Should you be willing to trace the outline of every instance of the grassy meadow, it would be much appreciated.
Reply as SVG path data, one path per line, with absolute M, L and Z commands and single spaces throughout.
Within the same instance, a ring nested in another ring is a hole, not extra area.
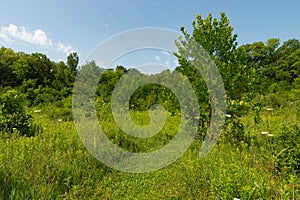
M 121 172 L 107 167 L 90 155 L 83 145 L 77 133 L 73 122 L 65 117 L 68 109 L 62 109 L 57 105 L 50 105 L 40 108 L 28 108 L 28 112 L 32 113 L 38 135 L 30 137 L 19 136 L 17 131 L 10 136 L 3 134 L 0 143 L 0 199 L 7 199 L 231 199 L 235 198 L 244 199 L 300 199 L 300 181 L 296 165 L 299 169 L 299 158 L 287 154 L 282 159 L 280 155 L 292 150 L 286 145 L 299 141 L 300 99 L 300 90 L 295 90 L 290 93 L 271 95 L 258 98 L 262 105 L 259 123 L 255 123 L 253 119 L 254 113 L 250 112 L 241 119 L 244 129 L 243 137 L 239 142 L 227 133 L 230 128 L 224 130 L 214 149 L 204 158 L 198 158 L 200 140 L 196 140 L 184 155 L 171 165 L 157 171 L 138 174 Z M 118 129 L 109 115 L 99 115 L 101 125 L 115 143 L 127 148 L 142 151 L 152 147 L 153 151 L 172 139 L 172 134 L 176 134 L 174 127 L 178 122 L 178 116 L 168 115 L 168 120 L 162 134 L 157 138 L 151 138 L 149 142 L 133 142 Z M 132 117 L 140 124 L 147 124 L 149 117 L 147 112 L 132 112 Z M 294 149 L 296 155 L 299 155 L 299 149 Z M 120 140 L 128 142 L 120 144 Z M 280 141 L 283 137 L 287 141 Z M 161 141 L 159 145 L 156 141 Z M 138 148 L 135 144 L 139 144 Z

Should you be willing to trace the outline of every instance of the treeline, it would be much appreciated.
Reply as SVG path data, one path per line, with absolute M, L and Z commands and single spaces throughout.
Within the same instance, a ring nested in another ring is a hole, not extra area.
M 275 92 L 279 90 L 285 90 L 300 86 L 300 43 L 298 39 L 292 39 L 285 41 L 281 46 L 279 38 L 273 38 L 263 42 L 255 42 L 252 44 L 243 45 L 242 48 L 244 48 L 247 54 L 247 66 L 253 68 L 256 72 L 256 77 L 255 83 L 257 92 L 265 93 Z
M 25 107 L 38 106 L 53 103 L 62 107 L 56 109 L 67 118 L 71 120 L 71 102 L 64 103 L 65 100 L 71 101 L 68 97 L 72 94 L 72 90 L 77 72 L 79 58 L 76 52 L 72 53 L 67 57 L 67 62 L 52 62 L 46 55 L 39 53 L 27 54 L 23 52 L 15 52 L 11 49 L 3 47 L 0 50 L 0 133 L 10 133 L 17 132 L 22 135 L 33 136 L 39 132 L 37 125 L 33 124 L 32 115 L 26 111 Z M 52 109 L 51 115 L 55 115 L 55 109 Z
M 281 44 L 278 38 L 274 38 L 270 39 L 265 42 L 260 41 L 244 45 L 237 47 L 236 35 L 232 34 L 233 28 L 228 24 L 221 26 L 229 19 L 224 15 L 217 24 L 218 28 L 214 27 L 216 23 L 210 16 L 204 20 L 198 15 L 197 25 L 194 21 L 194 31 L 191 37 L 196 39 L 199 43 L 210 55 L 217 65 L 224 81 L 227 92 L 231 99 L 236 99 L 241 97 L 243 93 L 254 92 L 265 94 L 281 90 L 285 90 L 297 87 L 300 83 L 300 41 L 296 39 L 291 39 Z M 66 63 L 62 61 L 57 63 L 49 59 L 46 55 L 39 53 L 27 54 L 23 52 L 15 52 L 11 49 L 3 47 L 0 50 L 0 84 L 1 92 L 14 88 L 25 94 L 31 104 L 37 105 L 46 101 L 55 101 L 65 97 L 71 94 L 74 81 L 77 73 L 79 58 L 77 53 L 71 53 L 67 58 Z M 99 86 L 97 90 L 97 95 L 109 103 L 111 94 L 115 85 L 122 75 L 129 70 L 122 66 L 118 66 L 114 69 L 102 70 L 104 71 L 99 81 Z M 179 65 L 175 70 L 187 76 L 194 85 L 196 85 L 195 90 L 202 90 L 201 81 L 201 75 L 195 71 L 191 66 L 178 55 Z M 136 97 L 140 97 L 143 99 L 153 98 L 149 102 L 153 103 L 160 91 L 159 87 L 153 85 L 152 90 L 150 86 L 145 86 L 144 90 L 140 89 Z M 144 106 L 136 105 L 140 109 L 145 109 Z M 183 33 L 187 35 L 183 27 Z
M 27 54 L 23 52 L 14 52 L 11 48 L 0 47 L 0 84 L 2 92 L 14 88 L 25 94 L 32 104 L 38 104 L 47 101 L 54 101 L 66 97 L 71 94 L 78 67 L 79 58 L 77 53 L 71 53 L 67 58 L 67 63 L 61 61 L 57 63 L 49 59 L 46 55 L 39 53 Z M 242 55 L 238 58 L 235 54 L 231 61 L 227 58 L 224 62 L 244 65 L 248 72 L 247 84 L 252 84 L 256 87 L 251 88 L 256 92 L 264 94 L 281 90 L 291 89 L 300 85 L 300 41 L 297 39 L 291 39 L 281 44 L 279 38 L 273 38 L 264 42 L 260 41 L 238 47 L 234 45 L 235 51 Z M 110 101 L 110 97 L 114 87 L 123 74 L 130 70 L 122 66 L 117 66 L 115 70 L 113 69 L 104 70 L 103 74 L 99 81 L 99 86 L 96 94 L 102 98 L 106 102 Z M 228 70 L 221 71 L 224 81 L 229 82 L 224 85 L 229 89 L 230 82 L 235 82 L 236 87 L 235 91 L 243 86 L 241 71 L 238 71 L 239 66 L 232 66 L 236 72 L 231 74 Z M 192 69 L 188 69 L 188 64 L 181 61 L 180 65 L 175 70 L 187 76 L 194 82 L 201 79 L 200 75 Z M 141 94 L 136 95 L 141 97 L 152 94 L 154 96 L 158 95 L 159 86 L 153 86 L 153 89 L 149 86 L 144 86 L 145 91 L 139 88 Z M 216 56 L 216 52 L 209 52 L 219 66 L 225 63 L 219 63 L 222 55 Z M 208 49 L 203 42 L 199 41 L 203 47 Z M 231 78 L 226 80 L 227 76 Z M 150 98 L 149 96 L 142 99 Z M 244 92 L 249 92 L 245 89 Z
M 1 93 L 10 89 L 16 89 L 25 95 L 30 105 L 38 105 L 47 102 L 53 102 L 69 96 L 72 92 L 73 84 L 76 76 L 79 58 L 76 52 L 72 53 L 67 57 L 67 61 L 66 63 L 62 61 L 57 63 L 49 59 L 46 55 L 39 53 L 27 54 L 23 52 L 15 52 L 11 49 L 3 47 L 0 50 L 0 81 Z

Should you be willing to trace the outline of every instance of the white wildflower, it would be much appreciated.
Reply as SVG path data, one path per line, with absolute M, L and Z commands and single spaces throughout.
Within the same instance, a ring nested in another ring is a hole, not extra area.
M 40 110 L 35 110 L 34 113 L 38 113 L 42 111 Z
M 268 134 L 268 132 L 264 131 L 260 133 L 264 135 Z
M 229 114 L 225 114 L 226 117 L 230 118 L 232 116 Z

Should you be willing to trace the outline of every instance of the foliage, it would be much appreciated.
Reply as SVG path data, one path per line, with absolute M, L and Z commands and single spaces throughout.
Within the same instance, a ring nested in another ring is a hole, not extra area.
M 22 94 L 21 94 L 15 90 L 10 90 L 0 96 L 0 131 L 3 131 L 9 133 L 13 133 L 19 131 L 21 135 L 30 135 L 30 125 L 31 115 L 26 113 L 23 103 L 24 101 Z
M 64 121 L 69 121 L 73 120 L 72 109 L 72 107 L 71 96 L 60 101 L 56 101 L 48 106 L 45 107 L 45 112 L 49 113 L 48 116 L 49 118 L 53 120 Z
M 194 40 L 202 46 L 215 62 L 222 77 L 228 98 L 233 100 L 241 98 L 244 93 L 251 91 L 251 76 L 254 70 L 247 66 L 246 65 L 246 56 L 243 48 L 237 48 L 237 35 L 233 33 L 233 29 L 225 13 L 221 13 L 220 19 L 212 18 L 212 14 L 209 14 L 208 17 L 203 19 L 199 13 L 196 17 L 196 21 L 192 21 L 193 29 L 192 35 L 187 33 L 184 27 L 181 28 L 183 35 L 188 39 Z M 193 71 L 186 60 L 181 55 L 179 50 L 179 54 L 174 54 L 178 57 L 180 66 L 176 69 L 186 75 L 187 75 L 192 83 L 199 85 L 199 84 L 203 85 L 204 83 Z M 188 44 L 177 44 L 180 50 L 188 47 Z M 199 81 L 203 83 L 196 83 Z M 206 87 L 202 86 L 201 89 Z
M 278 170 L 293 170 L 297 173 L 299 174 L 300 172 L 300 136 L 300 128 L 296 125 L 292 125 L 294 126 L 283 127 L 281 132 L 278 138 L 279 148 L 278 149 L 280 152 L 276 155 L 275 166 Z
M 18 55 L 12 50 L 7 48 L 1 47 L 0 52 L 0 85 L 4 87 L 9 86 L 15 86 L 15 81 L 16 77 L 14 73 L 13 74 L 12 64 L 18 59 Z
M 296 81 L 300 74 L 299 75 L 300 67 L 299 69 L 300 57 L 300 44 L 299 40 L 295 39 L 291 39 L 285 42 L 280 46 L 280 41 L 276 38 L 271 38 L 265 42 L 255 42 L 252 44 L 243 45 L 242 48 L 246 49 L 247 55 L 247 64 L 257 70 L 257 77 L 254 83 L 259 87 L 256 87 L 256 91 L 265 94 L 269 92 L 274 92 L 280 90 L 291 89 L 294 82 Z
M 144 111 L 149 110 L 153 105 L 158 104 L 163 105 L 166 110 L 174 114 L 180 111 L 179 103 L 174 94 L 167 88 L 163 86 L 156 84 L 146 84 L 136 89 L 130 98 L 129 107 L 131 110 L 135 110 Z M 100 99 L 106 103 L 110 103 L 111 101 L 112 92 L 114 89 L 117 82 L 119 81 L 123 74 L 128 73 L 127 69 L 121 66 L 117 66 L 116 70 L 110 69 L 106 70 L 102 73 L 98 83 L 96 91 L 97 99 Z M 142 77 L 146 80 L 150 80 L 158 82 L 163 82 L 164 77 L 168 77 L 173 76 L 169 70 L 162 71 L 161 73 L 155 75 L 151 75 L 143 74 L 136 70 L 133 71 L 138 74 L 137 75 Z M 128 71 L 132 72 L 131 70 Z
M 252 107 L 256 107 L 250 103 L 253 96 L 253 90 L 252 92 L 255 69 L 250 66 L 247 66 L 247 55 L 244 48 L 237 48 L 237 35 L 233 33 L 233 28 L 224 12 L 220 14 L 220 19 L 213 18 L 211 13 L 206 18 L 202 18 L 200 14 L 196 16 L 196 21 L 193 21 L 193 30 L 192 34 L 187 33 L 184 27 L 180 28 L 184 36 L 183 41 L 177 42 L 178 52 L 174 54 L 178 57 L 179 65 L 176 69 L 179 72 L 188 77 L 198 98 L 200 113 L 200 121 L 203 123 L 199 125 L 205 132 L 210 116 L 210 103 L 214 100 L 209 99 L 208 94 L 209 92 L 205 80 L 197 70 L 190 60 L 197 59 L 201 62 L 204 62 L 196 57 L 197 52 L 192 53 L 190 56 L 186 56 L 187 52 L 192 51 L 195 42 L 202 47 L 211 58 L 214 62 L 221 75 L 225 87 L 227 103 L 227 114 L 232 116 L 225 125 L 230 131 L 226 131 L 227 138 L 234 138 L 240 141 L 243 136 L 243 127 L 239 119 L 244 114 Z M 216 76 L 216 73 L 209 71 L 208 73 L 211 77 Z M 197 48 L 199 52 L 201 50 Z
M 56 63 L 50 60 L 46 55 L 39 53 L 27 54 L 23 52 L 18 52 L 16 53 L 10 49 L 2 47 L 0 50 L 0 55 L 1 59 L 0 64 L 0 70 L 1 74 L 0 79 L 0 86 L 5 87 L 9 86 L 17 89 L 27 96 L 27 101 L 28 99 L 31 105 L 37 105 L 45 103 L 49 103 L 66 97 L 71 94 L 73 85 L 78 68 L 79 57 L 76 52 L 70 54 L 67 59 L 67 65 L 63 61 Z

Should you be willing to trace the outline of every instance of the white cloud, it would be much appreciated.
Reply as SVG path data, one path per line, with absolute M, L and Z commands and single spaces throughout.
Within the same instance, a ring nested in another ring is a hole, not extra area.
M 156 55 L 155 57 L 154 55 L 154 57 L 156 61 L 160 61 L 160 57 Z
M 5 34 L 1 34 L 1 31 L 0 33 L 0 43 L 5 44 L 11 44 L 15 42 L 15 41 L 6 35 Z
M 67 55 L 74 51 L 72 48 L 72 47 L 64 45 L 63 43 L 59 42 L 56 44 L 57 48 L 56 50 L 59 51 L 63 52 Z
M 170 61 L 168 60 L 166 60 L 165 63 L 167 66 L 170 66 Z
M 2 26 L 0 29 L 0 42 L 6 44 L 12 44 L 18 42 L 16 41 L 23 42 L 34 45 L 48 48 L 61 52 L 65 53 L 67 55 L 72 52 L 74 51 L 72 47 L 64 44 L 60 42 L 52 42 L 52 40 L 47 36 L 46 32 L 40 29 L 35 29 L 37 30 L 32 31 L 28 28 L 23 26 L 18 26 L 11 24 L 8 26 Z

